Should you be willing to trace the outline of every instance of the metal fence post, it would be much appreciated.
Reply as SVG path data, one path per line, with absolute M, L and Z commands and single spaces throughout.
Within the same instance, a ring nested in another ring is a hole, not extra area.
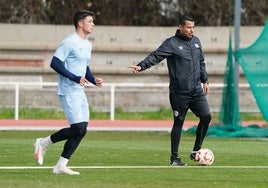
M 113 121 L 114 121 L 115 111 L 114 113 L 115 109 L 115 85 L 113 84 L 111 84 L 110 89 L 110 120 Z
M 19 118 L 19 85 L 17 82 L 15 85 L 15 120 L 18 120 Z

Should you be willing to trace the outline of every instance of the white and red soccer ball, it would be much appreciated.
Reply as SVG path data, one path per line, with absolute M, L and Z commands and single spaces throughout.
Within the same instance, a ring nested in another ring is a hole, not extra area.
M 198 164 L 208 166 L 212 165 L 212 164 L 214 161 L 214 156 L 213 152 L 209 149 L 205 148 L 201 148 L 203 149 L 198 150 L 196 154 L 195 159 Z

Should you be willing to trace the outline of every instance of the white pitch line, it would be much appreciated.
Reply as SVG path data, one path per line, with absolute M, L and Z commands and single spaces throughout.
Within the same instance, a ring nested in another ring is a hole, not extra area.
M 222 169 L 268 169 L 268 166 L 70 166 L 70 168 L 77 169 L 161 169 L 180 168 L 203 168 Z M 20 170 L 33 169 L 51 169 L 54 167 L 50 166 L 0 166 L 0 170 L 17 170 L 22 169 Z

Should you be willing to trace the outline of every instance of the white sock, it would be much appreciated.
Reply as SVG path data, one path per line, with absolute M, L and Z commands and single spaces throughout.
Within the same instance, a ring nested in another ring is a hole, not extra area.
M 50 136 L 47 137 L 42 139 L 41 141 L 41 145 L 46 148 L 52 144 L 54 143 L 52 142 Z
M 53 173 L 60 174 L 60 173 L 74 175 L 78 175 L 81 173 L 72 170 L 67 167 L 67 166 L 69 159 L 63 158 L 65 157 L 60 156 L 60 157 L 56 165 L 53 169 Z
M 63 157 L 61 155 L 56 165 L 57 166 L 61 166 L 66 167 L 68 163 L 68 161 L 70 160 Z

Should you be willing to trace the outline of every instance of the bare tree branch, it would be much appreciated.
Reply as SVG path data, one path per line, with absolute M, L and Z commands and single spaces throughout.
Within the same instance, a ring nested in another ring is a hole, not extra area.
M 224 26 L 233 25 L 234 15 L 234 0 L 223 1 L 215 0 L 123 0 L 41 0 L 0 0 L 0 23 L 16 23 L 39 24 L 72 24 L 72 18 L 75 11 L 79 9 L 87 9 L 95 12 L 96 16 L 95 22 L 99 25 L 115 25 L 138 26 L 173 26 L 177 24 L 178 16 L 187 13 L 191 14 L 195 17 L 197 26 Z M 267 19 L 268 11 L 267 0 L 242 0 L 241 17 L 241 25 L 263 25 Z

